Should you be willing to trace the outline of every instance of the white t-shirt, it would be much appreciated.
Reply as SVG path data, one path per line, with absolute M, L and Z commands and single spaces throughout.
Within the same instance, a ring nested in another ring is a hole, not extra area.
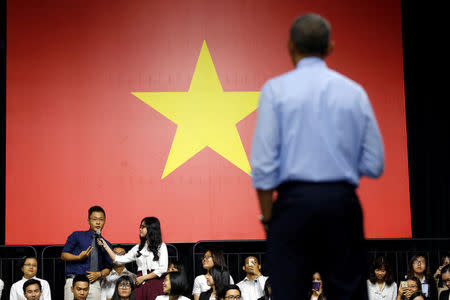
M 207 285 L 207 283 L 205 275 L 200 275 L 195 278 L 193 288 L 192 294 L 195 295 L 199 295 L 203 292 L 205 292 L 209 290 L 210 288 L 211 287 Z M 234 281 L 230 274 L 230 284 L 234 284 Z
M 23 277 L 22 279 L 14 283 L 11 287 L 10 296 L 9 300 L 26 300 L 25 295 L 24 297 L 23 284 L 29 279 L 27 279 Z M 51 300 L 51 293 L 49 285 L 47 281 L 36 277 L 31 278 L 35 279 L 40 281 L 42 288 L 42 292 L 40 298 L 40 300 Z
M 395 300 L 397 296 L 397 285 L 394 281 L 390 286 L 386 286 L 385 282 L 380 290 L 378 283 L 373 284 L 368 280 L 367 279 L 368 295 L 369 300 Z
M 0 297 L 1 299 L 3 289 L 4 287 L 4 283 L 0 278 Z
M 158 296 L 154 299 L 157 300 L 169 300 L 169 295 L 161 295 L 159 296 Z M 179 295 L 178 300 L 190 300 L 190 299 L 184 296 L 180 296 Z
M 264 296 L 264 286 L 266 281 L 268 277 L 264 276 L 259 276 L 256 280 L 251 280 L 247 277 L 246 277 L 236 285 L 241 289 L 241 294 L 242 300 L 256 300 L 263 296 Z

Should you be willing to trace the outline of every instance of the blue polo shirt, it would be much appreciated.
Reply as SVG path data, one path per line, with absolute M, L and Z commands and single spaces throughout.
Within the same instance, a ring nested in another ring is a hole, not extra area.
M 94 232 L 90 230 L 85 231 L 75 231 L 68 237 L 63 249 L 62 252 L 70 253 L 74 255 L 79 255 L 81 252 L 86 250 L 91 244 Z M 91 255 L 86 260 L 82 261 L 66 261 L 65 275 L 88 274 L 85 272 L 90 271 L 90 263 Z M 102 247 L 97 245 L 98 253 L 98 258 L 99 270 L 102 270 L 106 268 L 111 269 L 112 267 L 112 261 L 107 252 Z M 111 244 L 105 240 L 108 244 L 111 248 Z

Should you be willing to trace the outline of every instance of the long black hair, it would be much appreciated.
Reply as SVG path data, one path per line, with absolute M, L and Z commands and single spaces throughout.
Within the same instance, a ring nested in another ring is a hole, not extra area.
M 139 257 L 141 254 L 140 252 L 144 247 L 147 241 L 148 243 L 148 250 L 152 252 L 154 256 L 153 261 L 159 261 L 159 249 L 162 243 L 162 238 L 160 222 L 156 217 L 147 217 L 141 220 L 141 224 L 144 223 L 147 230 L 147 233 L 145 237 L 141 237 L 141 239 L 137 256 Z
M 375 270 L 384 268 L 386 270 L 386 274 L 384 278 L 384 280 L 387 286 L 389 286 L 394 282 L 394 278 L 392 269 L 386 257 L 382 256 L 378 256 L 373 262 L 370 268 L 369 279 L 369 281 L 373 284 L 377 283 L 377 278 L 375 274 Z
M 210 274 L 212 277 L 214 282 L 214 286 L 216 291 L 216 297 L 218 298 L 222 293 L 225 287 L 229 285 L 230 283 L 230 274 L 227 268 L 226 267 L 218 266 L 214 265 L 210 270 Z
M 129 297 L 130 300 L 136 300 L 135 294 L 134 291 L 134 282 L 132 278 L 126 275 L 122 276 L 116 281 L 116 283 L 114 293 L 111 299 L 112 300 L 120 300 L 120 295 L 119 297 L 118 291 L 119 285 L 123 282 L 128 282 L 130 285 L 131 289 L 131 293 Z
M 165 277 L 166 276 L 170 276 L 169 277 L 171 288 L 169 294 L 169 296 L 173 296 L 176 300 L 180 296 L 184 296 L 189 288 L 189 284 L 186 276 L 184 272 L 179 272 L 174 272 L 166 273 Z
M 415 274 L 413 266 L 414 265 L 414 261 L 420 257 L 422 257 L 424 258 L 426 267 L 424 271 L 425 282 L 431 285 L 432 284 L 434 284 L 434 279 L 431 274 L 430 267 L 427 262 L 426 256 L 422 254 L 417 254 L 419 255 L 414 255 L 410 260 L 409 262 L 407 276 L 409 277 L 413 277 L 416 275 Z

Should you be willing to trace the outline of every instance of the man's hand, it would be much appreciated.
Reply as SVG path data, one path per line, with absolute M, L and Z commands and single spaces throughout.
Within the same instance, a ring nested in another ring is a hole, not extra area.
M 81 252 L 78 256 L 78 257 L 80 261 L 85 260 L 88 258 L 93 248 L 92 246 L 89 246 L 86 250 Z
M 87 271 L 88 275 L 87 276 L 90 282 L 91 283 L 95 281 L 99 278 L 101 277 L 101 272 L 95 272 Z
M 262 275 L 258 267 L 259 266 L 253 265 L 249 265 L 248 268 L 248 272 L 257 276 L 258 277 L 262 276 Z

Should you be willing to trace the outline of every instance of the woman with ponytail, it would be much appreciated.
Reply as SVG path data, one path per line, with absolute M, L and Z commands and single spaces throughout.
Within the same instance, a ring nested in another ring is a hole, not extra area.
M 104 240 L 100 238 L 100 243 L 109 254 L 114 263 L 120 265 L 136 261 L 138 268 L 135 293 L 136 295 L 136 300 L 154 300 L 159 295 L 164 294 L 162 283 L 163 279 L 161 276 L 167 271 L 168 265 L 168 254 L 166 244 L 162 242 L 161 228 L 159 220 L 155 217 L 145 217 L 140 224 L 140 243 L 136 245 L 128 252 L 122 256 L 116 255 Z

